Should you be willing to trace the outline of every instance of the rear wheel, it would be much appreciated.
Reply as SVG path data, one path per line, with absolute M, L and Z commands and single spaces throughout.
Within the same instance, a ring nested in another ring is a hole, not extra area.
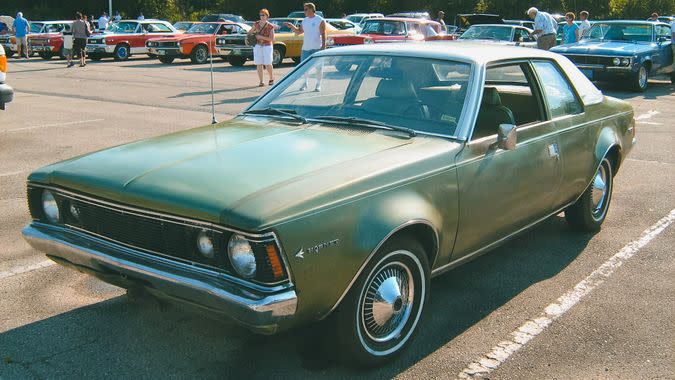
M 128 45 L 124 44 L 119 44 L 121 45 L 117 45 L 114 51 L 113 55 L 115 60 L 118 61 L 123 61 L 127 60 L 130 56 L 130 48 Z
M 229 57 L 229 63 L 233 66 L 239 67 L 244 65 L 246 61 L 246 58 L 238 56 L 231 56 L 233 57 Z
M 292 61 L 297 64 L 301 62 L 301 57 L 294 57 L 293 56 Z
M 632 89 L 639 92 L 643 92 L 647 89 L 648 81 L 649 71 L 647 67 L 644 63 L 639 66 L 637 73 L 632 77 L 631 81 L 631 85 Z
M 208 51 L 205 45 L 197 45 L 193 50 L 190 57 L 192 63 L 199 64 L 203 64 L 207 62 L 209 57 Z
M 283 61 L 285 53 L 285 49 L 281 46 L 273 46 L 272 64 L 274 67 L 278 67 Z
M 347 363 L 363 366 L 377 366 L 391 359 L 405 348 L 415 332 L 429 293 L 429 266 L 427 256 L 420 244 L 415 240 L 407 236 L 399 236 L 391 239 L 380 248 L 373 258 L 366 266 L 356 282 L 333 315 L 335 338 L 339 346 L 338 351 L 344 355 L 343 359 Z
M 599 230 L 606 217 L 611 198 L 613 186 L 613 169 L 609 160 L 605 157 L 601 162 L 591 182 L 588 187 L 577 201 L 565 210 L 565 218 L 569 225 L 575 230 L 583 232 L 594 232 Z
M 174 61 L 175 57 L 171 56 L 159 56 L 158 58 L 160 62 L 164 63 L 165 64 L 170 64 Z

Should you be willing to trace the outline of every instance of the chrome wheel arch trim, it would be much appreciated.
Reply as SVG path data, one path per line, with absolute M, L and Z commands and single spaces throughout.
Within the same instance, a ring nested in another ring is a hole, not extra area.
M 339 305 L 346 296 L 367 265 L 368 265 L 373 257 L 382 246 L 394 235 L 405 228 L 418 224 L 428 226 L 433 230 L 435 238 L 435 243 L 436 247 L 433 253 L 433 261 L 430 259 L 430 269 L 433 268 L 439 253 L 440 247 L 440 240 L 438 232 L 434 225 L 429 221 L 425 219 L 412 219 L 398 226 L 389 232 L 377 245 L 370 253 L 364 261 L 343 292 L 333 306 L 324 314 L 317 319 L 322 320 L 329 316 Z

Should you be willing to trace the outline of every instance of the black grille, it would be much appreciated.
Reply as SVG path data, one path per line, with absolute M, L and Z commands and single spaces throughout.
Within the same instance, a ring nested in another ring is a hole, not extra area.
M 127 210 L 123 208 L 60 193 L 54 192 L 60 211 L 60 224 L 91 233 L 106 239 L 142 250 L 152 255 L 167 257 L 186 263 L 230 274 L 236 274 L 230 263 L 227 253 L 227 243 L 232 235 L 231 232 L 213 229 L 202 225 L 179 221 L 174 218 L 157 215 L 146 215 L 142 212 Z M 267 243 L 251 243 L 256 257 L 257 271 L 255 280 L 264 283 L 274 283 L 280 279 L 275 279 L 265 248 Z M 47 223 L 47 221 L 42 209 L 42 188 L 28 187 L 29 210 L 33 218 Z M 213 258 L 204 257 L 197 249 L 197 235 L 205 230 L 211 237 L 215 245 L 215 254 Z
M 581 55 L 564 55 L 569 59 L 576 64 L 588 64 L 608 66 L 613 66 L 612 61 L 614 57 L 595 56 Z

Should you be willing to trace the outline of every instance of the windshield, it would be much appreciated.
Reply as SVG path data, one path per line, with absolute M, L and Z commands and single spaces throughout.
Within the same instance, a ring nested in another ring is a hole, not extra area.
M 40 33 L 40 32 L 44 25 L 43 23 L 30 23 L 30 33 Z
M 419 58 L 388 56 L 341 55 L 335 56 L 314 57 L 293 72 L 252 106 L 250 110 L 279 109 L 310 119 L 323 117 L 364 119 L 396 127 L 406 127 L 416 131 L 454 136 L 464 105 L 471 68 L 470 64 L 451 61 Z
M 363 34 L 393 35 L 405 35 L 405 27 L 404 22 L 399 21 L 377 20 L 368 20 L 364 25 L 361 32 Z
M 110 25 L 110 26 L 107 30 L 108 32 L 115 33 L 133 33 L 136 29 L 138 23 L 134 22 L 117 22 Z
M 485 39 L 503 41 L 511 41 L 511 36 L 512 28 L 508 27 L 482 26 L 472 26 L 458 38 L 460 39 Z
M 194 23 L 186 22 L 178 22 L 173 25 L 175 29 L 184 31 L 190 28 L 193 24 Z
M 612 23 L 595 23 L 589 31 L 587 39 L 599 39 L 617 41 L 652 42 L 652 25 L 644 24 Z
M 219 24 L 196 24 L 194 25 L 188 29 L 186 33 L 191 34 L 214 34 Z
M 351 15 L 353 16 L 348 16 L 346 19 L 350 21 L 358 24 L 359 23 L 366 17 L 364 16 L 357 16 Z

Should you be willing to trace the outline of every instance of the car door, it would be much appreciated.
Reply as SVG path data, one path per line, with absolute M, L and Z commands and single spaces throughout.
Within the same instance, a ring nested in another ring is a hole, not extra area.
M 672 36 L 670 27 L 665 25 L 655 25 L 656 43 L 656 51 L 653 55 L 653 67 L 652 71 L 656 74 L 666 73 L 671 71 L 673 62 L 672 41 Z M 665 39 L 664 41 L 660 41 L 660 39 Z
M 595 170 L 592 166 L 596 164 L 594 153 L 595 135 L 599 129 L 601 121 L 589 120 L 592 116 L 585 113 L 583 104 L 573 85 L 565 73 L 554 61 L 544 60 L 536 60 L 531 63 L 536 74 L 544 95 L 548 117 L 557 136 L 560 159 L 562 163 L 562 178 L 554 204 L 554 208 L 559 208 L 572 201 L 581 194 L 588 184 L 589 174 Z
M 518 231 L 552 212 L 561 176 L 561 162 L 559 158 L 557 139 L 552 122 L 546 118 L 545 103 L 537 80 L 529 61 L 520 61 L 488 66 L 480 109 L 470 140 L 457 158 L 460 205 L 459 228 L 453 259 L 475 252 Z M 514 150 L 502 150 L 496 146 L 498 126 L 502 123 L 512 123 L 516 125 L 517 143 Z

